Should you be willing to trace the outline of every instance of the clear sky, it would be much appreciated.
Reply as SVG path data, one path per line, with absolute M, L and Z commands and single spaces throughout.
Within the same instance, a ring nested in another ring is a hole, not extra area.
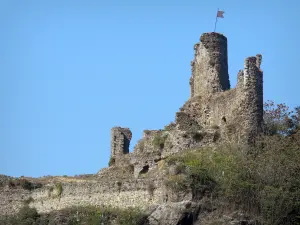
M 110 129 L 114 126 L 129 127 L 133 133 L 132 148 L 141 137 L 143 129 L 159 129 L 174 120 L 176 112 L 189 97 L 190 62 L 193 58 L 193 47 L 202 33 L 213 31 L 217 7 L 225 11 L 224 18 L 218 20 L 217 31 L 228 37 L 229 70 L 231 83 L 234 88 L 238 70 L 243 68 L 244 58 L 261 53 L 263 56 L 262 67 L 264 71 L 264 98 L 286 103 L 292 107 L 300 104 L 299 95 L 299 72 L 300 0 L 253 0 L 249 1 L 237 0 L 153 0 L 149 1 L 139 0 L 80 0 L 51 0 L 45 1 L 17 0 L 0 0 L 0 168 L 0 174 L 15 176 L 71 175 L 95 173 L 100 169 L 107 166 L 110 152 Z

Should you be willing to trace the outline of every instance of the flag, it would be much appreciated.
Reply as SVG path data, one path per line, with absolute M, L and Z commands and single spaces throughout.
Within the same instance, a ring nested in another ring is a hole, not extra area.
M 218 9 L 217 16 L 217 17 L 224 18 L 223 13 L 224 15 L 224 11 L 219 11 Z

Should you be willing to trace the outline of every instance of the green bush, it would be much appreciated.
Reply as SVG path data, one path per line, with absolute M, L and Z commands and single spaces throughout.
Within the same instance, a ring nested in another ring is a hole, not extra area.
M 9 180 L 8 185 L 10 188 L 21 187 L 26 190 L 29 190 L 30 191 L 34 189 L 41 188 L 42 186 L 42 184 L 29 181 L 29 180 L 22 178 L 20 179 L 13 179 Z
M 27 205 L 26 205 L 22 207 L 16 215 L 10 216 L 6 216 L 0 217 L 0 224 L 11 225 L 34 225 L 38 224 L 36 222 L 39 217 L 39 215 L 36 209 L 35 208 L 31 208 Z
M 163 149 L 165 144 L 166 139 L 168 138 L 168 134 L 164 133 L 166 134 L 159 133 L 154 137 L 153 142 L 153 144 L 156 148 Z
M 205 148 L 197 150 L 190 150 L 183 154 L 174 155 L 168 158 L 166 166 L 175 165 L 180 165 L 184 167 L 181 174 L 167 177 L 165 183 L 170 188 L 174 190 L 179 191 L 190 188 L 192 191 L 194 199 L 203 196 L 208 190 L 214 201 L 219 203 L 224 202 L 234 207 L 256 215 L 260 220 L 262 224 L 270 225 L 289 224 L 300 224 L 300 178 L 299 174 L 300 168 L 300 158 L 299 139 L 300 135 L 291 137 L 287 136 L 273 136 L 264 136 L 255 146 L 250 149 L 242 146 L 228 146 L 224 145 L 216 150 Z
M 62 184 L 61 183 L 58 183 L 55 185 L 56 189 L 58 198 L 59 197 L 61 197 L 63 190 Z
M 30 208 L 27 206 L 22 207 L 18 214 L 14 216 L 6 216 L 0 217 L 0 224 L 11 225 L 47 225 L 54 224 L 77 225 L 83 225 L 81 224 L 90 225 L 102 224 L 109 225 L 144 225 L 146 220 L 146 215 L 140 210 L 136 208 L 121 209 L 106 207 L 99 208 L 91 206 L 81 207 L 76 207 L 68 208 L 57 211 L 53 211 L 49 213 L 45 214 L 38 214 L 35 208 Z
M 112 208 L 106 207 L 100 208 L 89 206 L 85 207 L 75 207 L 62 210 L 63 214 L 65 214 L 67 218 L 71 218 L 69 225 L 79 225 L 83 224 L 88 225 L 102 224 L 109 225 L 142 225 L 146 218 L 144 214 L 139 210 L 135 208 L 131 208 L 122 210 L 123 209 Z
M 186 176 L 182 174 L 178 174 L 176 175 L 171 175 L 167 177 L 164 183 L 166 187 L 171 189 L 172 190 L 176 192 L 186 191 L 189 187 L 189 184 Z
M 18 214 L 18 216 L 20 219 L 22 221 L 27 219 L 31 219 L 36 220 L 39 216 L 37 210 L 35 208 L 31 208 L 28 206 L 23 206 L 25 207 L 21 208 Z
M 279 104 L 276 104 L 272 101 L 267 101 L 264 105 L 264 112 L 265 132 L 269 135 L 273 135 L 277 134 L 286 135 L 290 135 L 296 133 L 298 129 L 299 131 L 300 125 L 300 107 L 295 107 L 295 109 L 291 111 L 287 105 L 283 103 Z
M 20 183 L 22 187 L 23 188 L 27 190 L 32 190 L 33 188 L 33 187 L 32 183 L 25 179 L 21 179 L 20 182 Z

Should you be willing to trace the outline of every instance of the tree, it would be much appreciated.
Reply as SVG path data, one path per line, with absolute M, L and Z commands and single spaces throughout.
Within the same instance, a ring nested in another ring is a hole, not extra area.
M 276 104 L 272 101 L 267 101 L 264 105 L 264 113 L 265 133 L 268 135 L 275 135 L 277 134 L 287 136 L 294 134 L 298 131 L 299 131 L 300 125 L 300 107 L 296 107 L 294 110 L 290 110 L 288 106 L 287 105 L 283 103 L 274 105 Z

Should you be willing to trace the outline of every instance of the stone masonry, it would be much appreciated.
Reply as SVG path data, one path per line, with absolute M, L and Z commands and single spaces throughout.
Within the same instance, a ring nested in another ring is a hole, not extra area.
M 184 203 L 184 207 L 190 207 L 191 195 L 187 190 L 185 195 L 181 197 L 168 191 L 163 181 L 169 168 L 164 167 L 165 159 L 171 155 L 183 152 L 188 149 L 195 149 L 207 146 L 217 150 L 217 145 L 230 141 L 251 144 L 262 130 L 263 116 L 263 73 L 260 67 L 262 59 L 261 55 L 245 58 L 244 67 L 237 75 L 237 84 L 235 88 L 230 87 L 228 71 L 227 39 L 224 35 L 212 32 L 201 35 L 200 42 L 194 45 L 195 55 L 191 63 L 192 69 L 192 74 L 189 81 L 190 85 L 191 96 L 184 104 L 175 115 L 175 120 L 160 130 L 145 130 L 143 136 L 134 147 L 134 151 L 130 154 L 129 149 L 132 133 L 129 128 L 113 127 L 111 131 L 111 159 L 108 168 L 101 169 L 98 174 L 87 177 L 60 177 L 29 179 L 30 182 L 38 182 L 42 184 L 30 190 L 22 188 L 21 183 L 17 185 L 12 177 L 0 177 L 0 215 L 16 213 L 26 201 L 30 207 L 36 207 L 39 212 L 47 212 L 74 206 L 85 205 L 108 206 L 124 208 L 137 206 L 144 209 L 163 207 L 167 212 L 169 207 L 181 207 L 180 201 Z M 158 219 L 157 222 L 151 224 L 160 224 Z M 181 224 L 176 222 L 169 224 Z
M 191 63 L 192 69 L 192 74 L 190 80 L 191 97 L 176 114 L 174 123 L 165 127 L 166 129 L 150 131 L 146 130 L 143 137 L 135 147 L 133 153 L 128 154 L 127 145 L 117 145 L 119 150 L 115 150 L 116 143 L 123 143 L 123 138 L 127 135 L 122 135 L 122 128 L 113 128 L 112 137 L 112 157 L 115 158 L 117 151 L 121 154 L 115 166 L 121 166 L 127 163 L 134 167 L 134 171 L 135 177 L 138 177 L 140 172 L 145 172 L 145 167 L 148 171 L 154 168 L 158 161 L 172 154 L 180 152 L 188 149 L 214 145 L 230 141 L 251 144 L 262 130 L 263 116 L 263 74 L 260 68 L 262 56 L 249 57 L 245 59 L 244 69 L 239 71 L 237 84 L 235 88 L 230 88 L 228 69 L 227 39 L 223 34 L 214 33 L 205 33 L 201 35 L 200 42 L 194 45 L 195 55 Z
M 124 155 L 129 153 L 129 147 L 132 136 L 132 134 L 129 128 L 113 127 L 111 130 L 111 161 L 112 163 L 119 159 L 123 157 Z

